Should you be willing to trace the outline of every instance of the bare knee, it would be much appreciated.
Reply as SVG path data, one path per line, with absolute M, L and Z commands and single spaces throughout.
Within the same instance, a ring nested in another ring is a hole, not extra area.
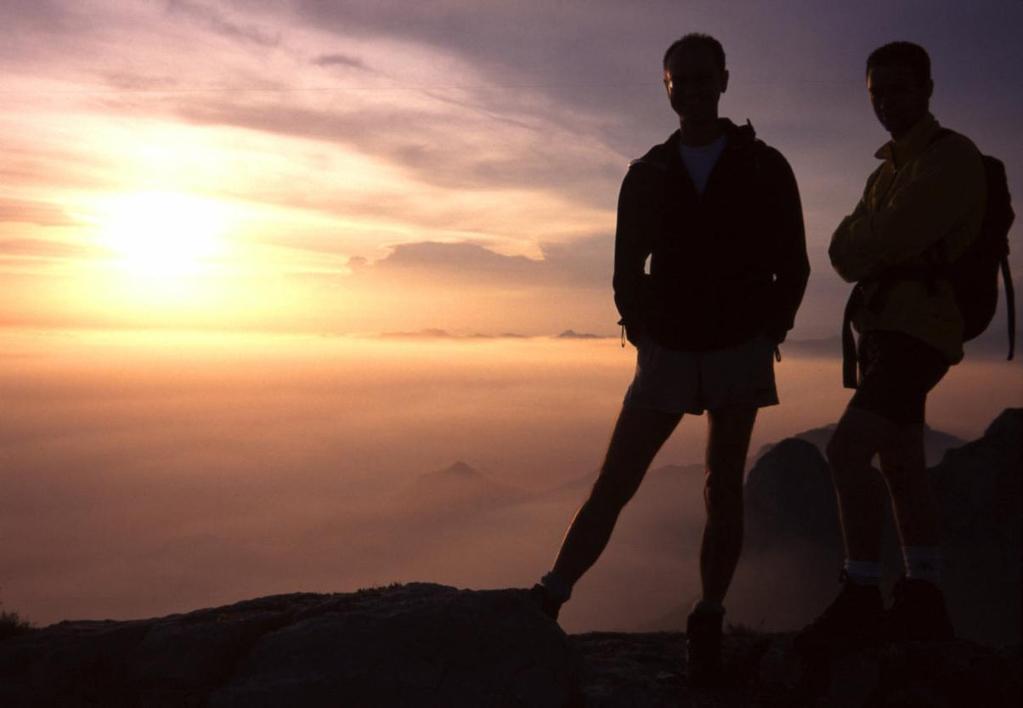
M 634 495 L 637 489 L 637 485 L 630 483 L 621 477 L 609 474 L 604 470 L 591 489 L 589 496 L 584 506 L 597 513 L 609 513 L 616 516 Z
M 850 483 L 855 483 L 856 477 L 865 474 L 871 467 L 871 462 L 874 456 L 878 451 L 878 446 L 871 440 L 865 436 L 857 435 L 855 430 L 847 430 L 840 425 L 826 445 L 825 454 L 832 473 L 833 480 L 838 487 Z
M 898 428 L 894 423 L 871 411 L 850 407 L 846 411 L 826 447 L 826 455 L 833 472 L 839 475 L 868 468 L 873 457 L 881 450 L 892 445 L 893 441 L 898 437 Z

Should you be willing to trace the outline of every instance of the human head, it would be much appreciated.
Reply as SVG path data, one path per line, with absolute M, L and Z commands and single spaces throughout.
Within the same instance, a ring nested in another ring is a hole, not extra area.
M 896 140 L 903 135 L 928 113 L 930 100 L 933 90 L 929 55 L 922 47 L 913 43 L 900 41 L 887 44 L 873 51 L 867 59 L 866 70 L 867 87 L 874 113 L 885 128 Z
M 707 34 L 689 33 L 672 43 L 665 52 L 662 63 L 665 85 L 672 108 L 683 121 L 699 122 L 717 119 L 718 102 L 721 94 L 726 90 L 728 81 L 724 51 L 719 41 Z
M 724 74 L 726 70 L 726 63 L 725 54 L 722 46 L 718 40 L 709 35 L 701 33 L 689 33 L 670 44 L 663 57 L 663 69 L 668 70 L 670 57 L 675 51 L 695 47 L 702 47 L 712 53 L 719 69 Z

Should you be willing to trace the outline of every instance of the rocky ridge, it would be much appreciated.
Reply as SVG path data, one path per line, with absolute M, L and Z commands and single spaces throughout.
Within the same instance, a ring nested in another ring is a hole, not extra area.
M 692 690 L 683 671 L 684 636 L 677 633 L 631 634 L 600 633 L 569 636 L 533 606 L 524 590 L 471 591 L 417 582 L 351 593 L 279 595 L 150 620 L 63 622 L 0 642 L 0 705 L 11 708 L 46 706 L 168 707 L 352 706 L 543 707 L 796 706 L 1014 706 L 1020 698 L 1019 648 L 998 650 L 963 641 L 935 644 L 907 644 L 804 660 L 791 651 L 791 636 L 736 632 L 725 636 L 725 679 L 714 689 Z

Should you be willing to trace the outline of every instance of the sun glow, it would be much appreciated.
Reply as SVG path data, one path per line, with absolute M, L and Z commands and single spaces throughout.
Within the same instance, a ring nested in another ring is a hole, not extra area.
M 197 274 L 211 267 L 216 257 L 224 251 L 224 235 L 227 219 L 224 207 L 214 200 L 181 193 L 152 191 L 118 195 L 104 205 L 99 225 L 101 243 L 115 255 L 119 263 L 134 275 L 164 279 Z

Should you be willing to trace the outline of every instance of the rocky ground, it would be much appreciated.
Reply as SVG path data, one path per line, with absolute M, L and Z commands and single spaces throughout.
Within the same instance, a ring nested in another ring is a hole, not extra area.
M 726 680 L 714 690 L 690 690 L 683 669 L 684 637 L 678 633 L 566 635 L 531 604 L 522 590 L 470 591 L 429 584 L 407 584 L 343 594 L 297 594 L 269 597 L 157 619 L 119 622 L 65 622 L 0 640 L 0 706 L 227 707 L 291 706 L 586 707 L 735 706 L 1017 706 L 1020 698 L 1020 650 L 995 650 L 964 641 L 933 645 L 909 644 L 804 662 L 791 651 L 789 636 L 734 632 L 726 637 Z
M 689 686 L 682 668 L 685 637 L 678 633 L 630 634 L 598 634 L 573 635 L 572 639 L 583 659 L 582 684 L 587 708 L 759 707 L 764 708 L 812 707 L 817 708 L 939 708 L 1020 705 L 1020 647 L 997 650 L 962 641 L 939 644 L 911 643 L 817 658 L 809 663 L 791 650 L 791 635 L 742 633 L 726 636 L 724 682 L 712 689 L 694 689 Z

